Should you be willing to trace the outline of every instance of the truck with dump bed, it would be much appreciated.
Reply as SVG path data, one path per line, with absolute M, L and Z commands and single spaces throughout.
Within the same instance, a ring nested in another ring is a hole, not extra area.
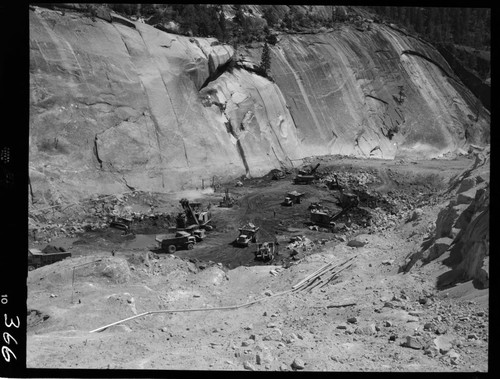
M 247 247 L 251 241 L 252 242 L 254 243 L 258 241 L 257 240 L 256 234 L 260 228 L 255 226 L 252 224 L 248 224 L 243 227 L 239 229 L 240 233 L 238 237 L 236 239 L 233 244 L 237 246 L 242 246 Z
M 282 205 L 287 206 L 292 206 L 293 203 L 298 204 L 302 203 L 301 202 L 301 197 L 302 197 L 306 194 L 302 193 L 298 193 L 297 191 L 292 191 L 287 194 L 283 202 L 282 201 Z
M 63 250 L 52 252 L 47 252 L 44 248 L 44 251 L 40 251 L 39 249 L 32 248 L 34 249 L 28 249 L 28 270 L 31 271 L 40 267 L 54 263 L 62 260 L 66 258 L 71 257 L 72 254 Z
M 179 231 L 173 236 L 171 236 L 164 234 L 156 236 L 156 241 L 158 242 L 161 249 L 170 253 L 174 253 L 178 249 L 183 249 L 192 250 L 196 242 L 196 237 L 185 231 Z

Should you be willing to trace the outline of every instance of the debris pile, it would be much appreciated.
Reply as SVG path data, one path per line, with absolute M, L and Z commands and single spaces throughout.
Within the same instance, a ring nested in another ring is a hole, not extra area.
M 305 253 L 306 252 L 311 252 L 315 245 L 313 241 L 308 238 L 304 236 L 295 236 L 290 238 L 290 243 L 286 247 L 286 249 L 291 251 L 290 255 L 292 259 L 296 260 L 300 258 L 299 256 L 301 252 Z
M 134 191 L 130 193 L 107 195 L 95 195 L 74 205 L 72 215 L 64 219 L 52 220 L 50 214 L 35 210 L 29 212 L 28 221 L 29 238 L 44 242 L 51 242 L 52 238 L 65 237 L 77 237 L 80 233 L 108 228 L 111 221 L 117 218 L 124 218 L 129 220 L 133 223 L 141 223 L 145 227 L 149 224 L 156 224 L 158 220 L 162 221 L 162 227 L 169 227 L 174 221 L 170 213 L 155 212 L 157 201 L 153 194 L 140 191 Z M 63 204 L 56 206 L 64 210 Z M 140 211 L 134 211 L 134 207 L 140 209 Z M 67 209 L 70 205 L 65 205 Z

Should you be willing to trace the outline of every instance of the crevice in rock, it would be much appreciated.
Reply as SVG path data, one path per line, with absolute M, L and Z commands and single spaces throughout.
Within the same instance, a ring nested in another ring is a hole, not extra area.
M 403 50 L 401 54 L 402 55 L 410 55 L 417 56 L 433 64 L 439 68 L 444 74 L 447 77 L 452 79 L 456 81 L 457 80 L 445 70 L 440 64 L 436 62 L 432 59 L 421 53 L 411 50 Z
M 129 185 L 126 180 L 124 176 L 122 174 L 122 179 L 128 189 L 132 190 L 130 191 L 135 191 L 136 189 L 136 188 Z
M 176 120 L 176 124 L 180 132 L 180 127 L 181 123 L 175 109 L 173 101 L 167 85 L 161 72 L 160 68 L 157 63 L 153 59 L 153 61 L 157 67 L 158 72 L 161 79 L 169 100 L 171 105 L 172 111 L 174 115 Z M 189 161 L 187 153 L 187 150 L 184 138 L 181 137 L 187 167 L 190 167 Z M 144 46 L 148 47 L 140 30 L 138 30 L 140 36 L 143 42 Z M 159 132 L 159 127 L 157 121 L 155 121 L 156 130 Z M 158 146 L 160 151 L 161 151 L 160 146 Z M 142 86 L 143 84 L 141 79 Z M 149 98 L 148 101 L 149 104 Z
M 35 204 L 35 199 L 33 191 L 31 182 L 30 177 L 28 174 L 28 181 L 29 187 L 32 203 L 33 204 Z
M 235 132 L 232 124 L 229 118 L 227 118 L 228 122 L 225 123 L 226 129 L 230 135 L 231 134 L 236 140 L 236 147 L 245 168 L 247 178 L 250 174 L 249 166 L 242 146 Z
M 98 139 L 97 134 L 95 136 L 93 150 L 95 156 L 100 166 L 101 171 L 103 168 L 103 161 L 100 159 L 98 151 L 98 147 L 97 143 Z
M 388 105 L 388 103 L 382 99 L 379 98 L 369 94 L 365 94 L 365 97 L 369 97 L 379 101 L 385 104 L 386 105 Z
M 242 146 L 240 140 L 237 140 L 236 142 L 236 146 L 242 160 L 244 166 L 245 168 L 247 178 L 248 177 L 250 176 L 250 172 L 247 160 Z
M 216 80 L 223 74 L 227 71 L 231 63 L 233 58 L 230 58 L 226 63 L 218 67 L 217 68 L 215 72 L 211 73 L 209 73 L 209 76 L 202 85 L 199 90 L 201 90 L 207 86 L 210 83 Z

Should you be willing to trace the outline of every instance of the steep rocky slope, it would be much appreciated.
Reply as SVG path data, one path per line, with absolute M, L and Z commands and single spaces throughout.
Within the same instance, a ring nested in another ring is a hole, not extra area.
M 436 260 L 438 260 L 450 268 L 439 277 L 437 284 L 440 288 L 445 288 L 456 283 L 472 280 L 475 287 L 480 288 L 489 288 L 489 237 L 490 161 L 490 153 L 489 149 L 477 154 L 474 164 L 451 183 L 448 191 L 453 197 L 440 211 L 436 220 L 434 234 L 422 244 L 421 249 L 413 254 L 409 259 L 404 268 L 407 273 L 415 265 L 428 264 Z
M 368 23 L 361 29 L 349 24 L 318 34 L 281 35 L 277 44 L 271 47 L 273 82 L 247 69 L 259 63 L 262 46 L 258 44 L 239 48 L 237 55 L 239 63 L 232 71 L 226 67 L 234 52 L 230 46 L 221 45 L 214 39 L 189 38 L 172 34 L 113 15 L 110 22 L 99 18 L 93 20 L 80 13 L 56 11 L 34 7 L 30 11 L 30 180 L 36 200 L 66 201 L 93 193 L 121 192 L 128 189 L 167 191 L 200 186 L 215 175 L 227 178 L 241 175 L 256 176 L 276 167 L 293 165 L 294 160 L 313 155 L 339 154 L 390 159 L 396 157 L 429 158 L 468 148 L 468 143 L 485 144 L 489 139 L 489 114 L 455 76 L 445 61 L 432 47 L 387 25 Z

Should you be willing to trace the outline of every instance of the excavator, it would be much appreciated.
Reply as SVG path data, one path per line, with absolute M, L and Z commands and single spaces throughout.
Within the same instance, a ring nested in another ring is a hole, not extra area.
M 231 208 L 234 204 L 234 199 L 231 198 L 229 194 L 229 190 L 227 187 L 225 190 L 225 196 L 224 196 L 222 201 L 219 203 L 219 207 Z
M 350 210 L 355 207 L 359 204 L 359 200 L 358 196 L 352 193 L 342 192 L 339 201 L 342 208 L 339 212 L 331 216 L 326 212 L 320 209 L 315 209 L 311 210 L 311 222 L 324 226 L 329 227 L 335 227 L 335 221 L 345 214 Z
M 179 201 L 185 211 L 186 219 L 186 228 L 193 226 L 203 229 L 207 230 L 211 230 L 214 228 L 210 225 L 208 225 L 211 221 L 211 213 L 208 211 L 199 211 L 195 212 L 192 208 L 190 202 L 184 198 Z
M 315 173 L 320 164 L 321 163 L 317 163 L 317 165 L 309 171 L 303 170 L 299 170 L 298 174 L 294 179 L 294 183 L 297 184 L 309 184 L 316 179 L 316 177 Z

